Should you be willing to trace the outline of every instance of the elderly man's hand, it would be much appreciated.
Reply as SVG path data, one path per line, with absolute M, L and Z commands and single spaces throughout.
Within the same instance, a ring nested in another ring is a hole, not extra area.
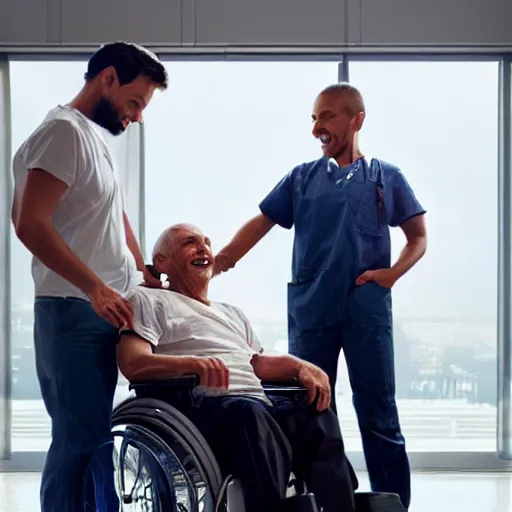
M 317 401 L 316 407 L 318 411 L 324 411 L 329 407 L 331 400 L 331 391 L 329 379 L 326 373 L 315 365 L 304 361 L 298 373 L 298 379 L 303 386 L 308 390 L 307 403 L 312 404 L 316 397 Z
M 210 357 L 200 357 L 192 356 L 186 358 L 187 369 L 182 374 L 194 374 L 199 376 L 199 380 L 200 386 L 211 388 L 215 388 L 228 389 L 229 383 L 229 371 L 221 359 Z

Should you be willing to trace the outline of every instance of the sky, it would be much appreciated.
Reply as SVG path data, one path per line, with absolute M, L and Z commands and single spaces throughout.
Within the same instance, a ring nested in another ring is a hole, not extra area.
M 350 81 L 363 92 L 368 114 L 359 140 L 364 153 L 399 165 L 425 209 L 429 240 L 427 255 L 394 288 L 395 317 L 407 319 L 449 319 L 458 322 L 496 319 L 497 221 L 497 126 L 498 62 L 356 62 L 350 64 Z M 169 62 L 170 87 L 164 94 L 158 91 L 145 113 L 146 181 L 145 233 L 147 254 L 161 231 L 175 222 L 193 222 L 211 237 L 215 251 L 225 245 L 241 225 L 258 212 L 258 204 L 284 174 L 298 164 L 321 156 L 320 144 L 311 136 L 311 110 L 316 94 L 327 85 L 337 81 L 338 65 L 333 62 Z M 290 277 L 292 232 L 276 227 L 230 272 L 212 281 L 211 297 L 241 306 L 252 319 L 286 320 L 286 284 Z M 13 153 L 53 106 L 69 102 L 82 85 L 86 62 L 13 62 L 11 66 Z M 29 255 L 13 236 L 12 251 L 12 294 L 15 301 L 32 302 L 33 290 Z M 394 260 L 404 245 L 404 237 L 399 229 L 392 230 Z M 34 94 L 34 76 L 38 83 Z

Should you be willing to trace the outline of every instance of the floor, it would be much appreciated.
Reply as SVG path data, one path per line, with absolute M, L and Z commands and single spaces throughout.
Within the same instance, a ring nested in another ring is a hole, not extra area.
M 409 512 L 512 512 L 512 473 L 505 474 L 485 473 L 415 473 L 413 477 L 413 502 Z M 38 512 L 38 490 L 40 474 L 35 473 L 0 473 L 0 512 Z M 367 490 L 365 475 L 359 475 L 362 486 L 361 490 Z

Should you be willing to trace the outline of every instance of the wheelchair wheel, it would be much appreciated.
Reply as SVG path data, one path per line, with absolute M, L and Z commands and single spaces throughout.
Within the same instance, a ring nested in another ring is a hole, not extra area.
M 165 470 L 165 460 L 161 460 L 160 453 L 167 453 L 167 448 L 159 438 L 143 427 L 133 426 L 117 429 L 113 433 L 114 441 L 114 467 L 116 475 L 115 485 L 120 501 L 120 511 L 160 512 L 177 509 L 171 503 L 173 487 Z
M 117 490 L 121 500 L 121 511 L 126 512 L 168 512 L 213 512 L 222 482 L 219 469 L 211 450 L 192 423 L 178 411 L 167 403 L 151 399 L 135 399 L 124 402 L 114 411 L 113 422 L 114 448 L 117 480 Z

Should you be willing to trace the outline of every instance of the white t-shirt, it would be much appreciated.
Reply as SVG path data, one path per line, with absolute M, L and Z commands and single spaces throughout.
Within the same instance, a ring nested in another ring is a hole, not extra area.
M 130 295 L 134 312 L 134 329 L 137 334 L 154 346 L 156 354 L 182 356 L 215 357 L 223 361 L 229 371 L 229 379 L 228 394 L 250 395 L 266 399 L 260 380 L 255 374 L 250 362 L 253 355 L 262 352 L 262 347 L 247 318 L 238 307 L 222 303 L 213 303 L 209 306 L 183 295 L 166 290 L 136 287 Z M 212 390 L 208 390 L 207 394 L 219 394 Z
M 124 206 L 122 192 L 116 176 L 112 156 L 99 127 L 78 111 L 70 107 L 59 106 L 50 111 L 42 123 L 20 147 L 13 159 L 15 193 L 20 199 L 30 169 L 40 168 L 64 182 L 68 188 L 57 207 L 53 217 L 54 227 L 73 252 L 105 283 L 122 294 L 126 293 L 140 281 L 140 274 L 137 270 L 135 260 L 127 245 L 123 217 Z M 47 296 L 88 298 L 80 290 L 49 269 L 34 257 L 32 267 L 36 296 Z

